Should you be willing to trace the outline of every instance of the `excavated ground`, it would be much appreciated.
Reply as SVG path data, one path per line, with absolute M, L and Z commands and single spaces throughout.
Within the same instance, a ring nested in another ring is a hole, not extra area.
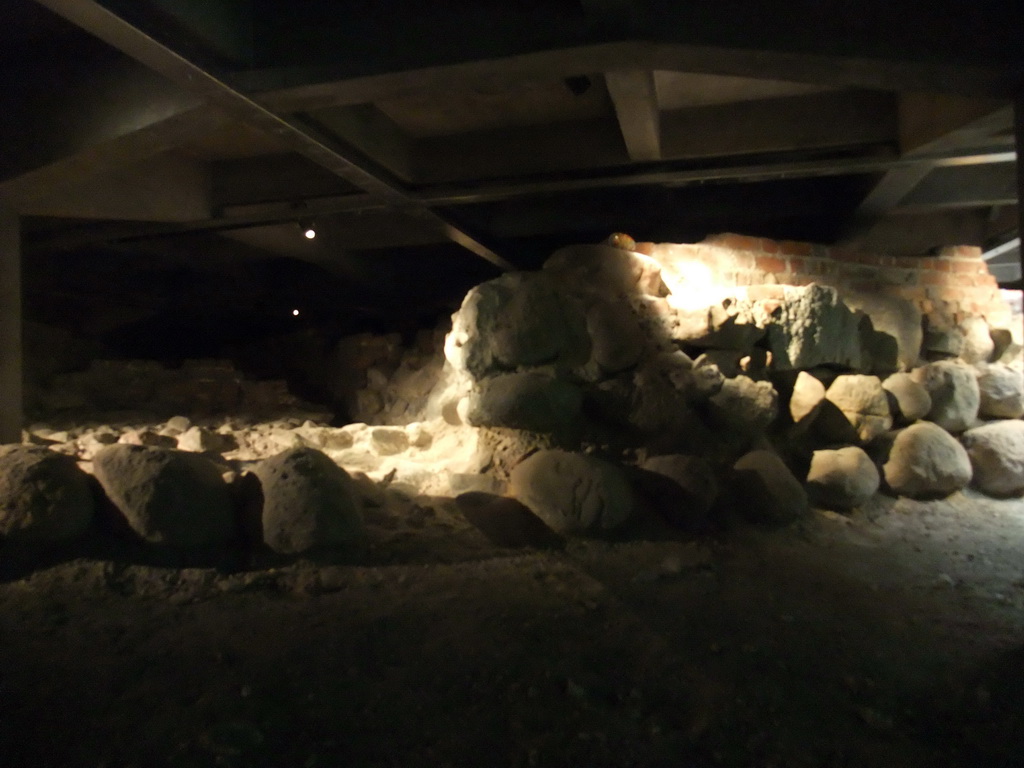
M 0 550 L 0 764 L 8 768 L 203 766 L 255 767 L 488 766 L 986 767 L 1024 765 L 1024 500 L 999 501 L 961 494 L 927 503 L 884 499 L 848 518 L 821 512 L 785 531 L 736 527 L 712 537 L 685 540 L 650 536 L 615 542 L 573 542 L 563 551 L 496 548 L 464 519 L 450 500 L 383 505 L 368 515 L 370 541 L 365 550 L 318 560 L 265 561 L 240 553 L 195 563 L 96 540 L 40 563 Z

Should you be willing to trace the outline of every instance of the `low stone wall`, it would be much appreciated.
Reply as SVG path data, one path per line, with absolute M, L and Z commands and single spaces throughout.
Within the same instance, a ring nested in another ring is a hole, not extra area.
M 1010 309 L 976 246 L 952 246 L 935 256 L 909 257 L 868 253 L 802 242 L 782 241 L 726 233 L 713 236 L 698 244 L 668 244 L 638 243 L 637 252 L 652 256 L 662 263 L 698 263 L 706 267 L 717 284 L 724 286 L 753 286 L 783 284 L 801 286 L 816 283 L 835 287 L 841 293 L 870 293 L 909 300 L 932 327 L 955 327 L 968 317 L 981 317 L 994 327 L 1011 329 L 1012 321 Z

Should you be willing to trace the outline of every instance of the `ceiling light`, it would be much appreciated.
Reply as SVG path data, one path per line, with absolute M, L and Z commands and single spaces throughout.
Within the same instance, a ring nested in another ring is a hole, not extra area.
M 305 238 L 311 240 L 317 236 L 317 230 L 314 222 L 309 220 L 299 221 L 299 226 Z

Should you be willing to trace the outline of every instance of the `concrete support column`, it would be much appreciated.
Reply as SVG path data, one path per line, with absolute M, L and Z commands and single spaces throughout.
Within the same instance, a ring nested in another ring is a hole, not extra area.
M 16 212 L 0 202 L 0 444 L 11 443 L 20 443 L 23 418 L 22 307 L 20 221 Z
M 1024 93 L 1021 93 L 1015 103 L 1014 108 L 1015 142 L 1017 158 L 1016 166 L 1017 170 L 1017 200 L 1018 222 L 1018 235 L 1022 240 L 1022 245 L 1020 249 L 1022 268 L 1022 274 L 1024 274 Z

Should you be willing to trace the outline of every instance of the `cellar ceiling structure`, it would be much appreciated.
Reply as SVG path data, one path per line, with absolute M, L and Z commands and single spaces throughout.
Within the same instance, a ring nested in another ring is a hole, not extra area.
M 801 0 L 780 6 L 744 2 L 668 3 L 609 0 L 513 0 L 442 3 L 233 0 L 10 0 L 3 5 L 0 197 L 20 218 L 23 255 L 123 243 L 156 244 L 187 236 L 253 253 L 295 257 L 374 278 L 373 264 L 400 257 L 406 269 L 488 276 L 500 269 L 533 268 L 558 244 L 596 240 L 618 230 L 644 240 L 693 241 L 722 230 L 917 256 L 951 243 L 977 245 L 997 255 L 1004 283 L 1019 279 L 1019 176 L 1014 104 L 1024 95 L 1018 3 L 937 0 L 924 15 L 909 3 L 872 0 L 857 4 Z M 297 224 L 315 220 L 318 238 L 305 241 Z

